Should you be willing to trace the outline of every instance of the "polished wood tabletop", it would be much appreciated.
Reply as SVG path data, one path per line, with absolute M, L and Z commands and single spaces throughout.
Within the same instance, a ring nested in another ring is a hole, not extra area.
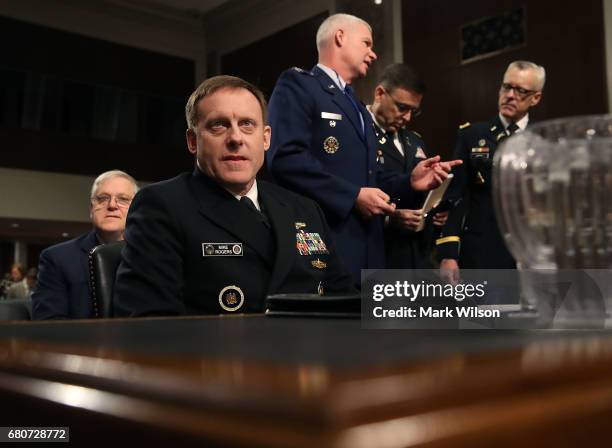
M 150 445 L 174 443 L 197 446 L 361 447 L 456 446 L 575 446 L 579 443 L 606 446 L 612 414 L 612 331 L 362 330 L 360 320 L 250 316 L 92 320 L 86 321 L 4 323 L 0 327 L 0 395 L 5 425 L 31 426 L 33 421 L 46 425 L 71 426 L 72 440 L 110 442 L 120 437 L 140 438 Z

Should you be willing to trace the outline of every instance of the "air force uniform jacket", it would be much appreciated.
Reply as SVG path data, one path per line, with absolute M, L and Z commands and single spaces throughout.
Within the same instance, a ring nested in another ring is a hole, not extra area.
M 393 173 L 385 173 L 376 163 L 376 143 L 370 115 L 361 103 L 357 103 L 364 125 L 349 98 L 323 70 L 315 66 L 312 70 L 290 69 L 281 74 L 270 99 L 269 119 L 272 130 L 271 147 L 266 156 L 269 170 L 279 184 L 315 200 L 322 208 L 334 234 L 340 256 L 357 283 L 362 269 L 384 268 L 383 220 L 380 216 L 366 221 L 359 216 L 354 208 L 356 198 L 361 187 L 379 187 L 392 196 L 410 193 L 409 175 L 399 176 Z
M 508 136 L 500 119 L 497 117 L 488 122 L 482 122 L 471 125 L 467 122 L 459 128 L 454 158 L 463 160 L 463 164 L 456 167 L 453 172 L 455 176 L 446 197 L 454 204 L 440 238 L 436 242 L 438 259 L 449 258 L 458 259 L 460 268 L 469 269 L 514 269 L 517 265 L 506 247 L 498 227 L 492 200 L 492 163 L 494 154 L 499 144 Z
M 263 312 L 265 295 L 275 293 L 317 293 L 320 286 L 328 293 L 354 292 L 351 276 L 343 272 L 321 210 L 314 202 L 263 180 L 258 182 L 259 202 L 268 217 L 269 229 L 253 216 L 253 212 L 228 192 L 196 169 L 193 174 L 185 173 L 173 179 L 144 187 L 136 196 L 129 211 L 125 235 L 126 245 L 117 275 L 114 297 L 115 316 L 206 314 Z

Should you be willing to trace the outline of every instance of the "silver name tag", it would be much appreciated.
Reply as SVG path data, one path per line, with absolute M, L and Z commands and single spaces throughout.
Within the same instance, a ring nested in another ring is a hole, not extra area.
M 340 120 L 342 119 L 342 115 L 334 113 L 326 112 L 322 112 L 321 114 L 321 118 L 326 119 L 336 120 Z
M 243 248 L 242 243 L 202 243 L 203 257 L 226 256 L 243 256 Z

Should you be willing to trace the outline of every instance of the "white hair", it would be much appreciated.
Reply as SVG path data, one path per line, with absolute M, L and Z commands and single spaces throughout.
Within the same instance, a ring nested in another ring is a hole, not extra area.
M 348 14 L 341 14 L 332 15 L 325 19 L 321 24 L 316 34 L 316 44 L 319 54 L 329 43 L 333 38 L 336 31 L 343 26 L 349 26 L 359 24 L 366 26 L 372 33 L 372 30 L 369 24 L 361 18 Z
M 117 177 L 121 177 L 127 180 L 133 185 L 134 189 L 134 194 L 136 194 L 139 188 L 137 183 L 133 177 L 126 173 L 120 170 L 110 170 L 112 171 L 107 171 L 99 175 L 94 181 L 91 189 L 90 198 L 94 197 L 101 184 L 113 178 Z
M 535 90 L 539 91 L 543 90 L 546 78 L 546 75 L 544 67 L 529 61 L 520 60 L 510 63 L 505 73 L 512 69 L 522 70 L 533 70 L 536 76 L 536 83 Z

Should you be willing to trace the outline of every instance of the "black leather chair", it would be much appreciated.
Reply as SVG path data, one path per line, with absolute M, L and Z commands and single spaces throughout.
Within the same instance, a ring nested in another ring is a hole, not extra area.
M 0 301 L 0 321 L 29 320 L 31 320 L 31 299 L 7 299 Z
M 112 300 L 116 273 L 121 259 L 121 253 L 125 244 L 124 240 L 112 243 L 95 246 L 89 253 L 90 285 L 92 293 L 94 314 L 97 317 L 107 318 L 112 316 Z

